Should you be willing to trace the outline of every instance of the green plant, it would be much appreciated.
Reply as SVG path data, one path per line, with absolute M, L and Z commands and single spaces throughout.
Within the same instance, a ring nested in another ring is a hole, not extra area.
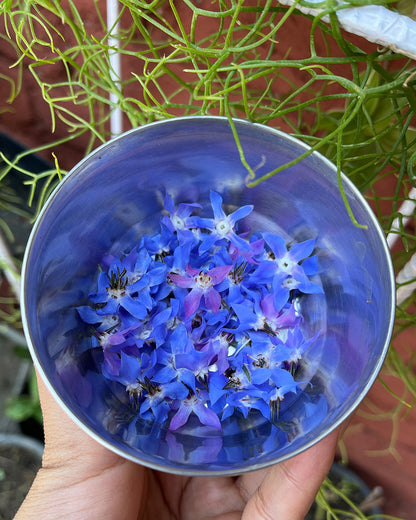
M 415 122 L 416 100 L 416 70 L 415 61 L 342 33 L 336 15 L 338 7 L 333 1 L 322 2 L 323 12 L 315 17 L 299 13 L 296 4 L 288 8 L 273 1 L 217 0 L 206 8 L 190 0 L 120 1 L 118 18 L 108 25 L 100 2 L 94 2 L 97 24 L 91 29 L 83 18 L 82 2 L 50 0 L 2 0 L 0 12 L 4 28 L 2 38 L 14 49 L 15 59 L 10 74 L 0 76 L 10 84 L 10 104 L 20 94 L 22 71 L 29 71 L 50 114 L 51 133 L 35 150 L 54 154 L 55 167 L 39 174 L 21 167 L 26 151 L 13 160 L 3 157 L 5 164 L 0 173 L 0 183 L 14 170 L 19 172 L 22 184 L 30 186 L 29 204 L 36 199 L 39 210 L 55 183 L 66 173 L 60 162 L 61 146 L 79 142 L 86 153 L 111 137 L 112 121 L 119 115 L 125 129 L 177 115 L 218 114 L 246 119 L 280 128 L 303 140 L 330 159 L 356 183 L 371 203 L 386 234 L 393 233 L 398 236 L 393 258 L 396 272 L 403 268 L 416 251 L 415 237 L 400 213 L 401 202 L 408 199 L 415 182 L 416 138 Z M 392 415 L 413 405 L 416 389 L 413 364 L 394 349 L 394 339 L 382 376 L 402 379 L 405 389 Z M 415 324 L 413 295 L 398 306 L 395 335 Z M 248 172 L 247 184 L 253 188 L 266 177 L 256 177 L 256 164 L 247 164 L 236 134 L 236 144 Z M 299 25 L 304 36 L 301 48 L 292 49 L 291 33 Z M 390 184 L 388 196 L 379 189 L 387 178 Z M 379 0 L 379 4 L 394 9 L 390 0 Z M 367 0 L 356 0 L 346 5 L 365 5 Z M 115 56 L 121 61 L 121 74 L 114 62 Z M 277 175 L 285 165 L 267 175 Z M 399 223 L 398 229 L 392 227 L 396 218 Z M 323 15 L 329 16 L 329 24 L 323 21 Z
M 6 404 L 6 408 L 5 412 L 8 417 L 17 422 L 21 423 L 29 419 L 34 419 L 41 425 L 43 421 L 39 398 L 36 376 L 35 372 L 32 368 L 28 379 L 27 392 L 17 396 L 12 397 Z

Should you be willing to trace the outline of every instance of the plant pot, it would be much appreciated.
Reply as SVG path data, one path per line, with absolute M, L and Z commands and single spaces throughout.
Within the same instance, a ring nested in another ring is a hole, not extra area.
M 56 189 L 41 213 L 30 238 L 23 266 L 22 308 L 25 331 L 36 366 L 57 400 L 75 421 L 101 443 L 123 456 L 151 467 L 182 474 L 234 474 L 267 466 L 299 453 L 320 440 L 340 424 L 358 405 L 372 384 L 384 360 L 392 329 L 394 302 L 394 278 L 388 251 L 381 229 L 362 196 L 346 178 L 341 177 L 347 201 L 361 228 L 352 222 L 340 192 L 336 168 L 319 154 L 311 153 L 307 146 L 287 135 L 267 127 L 238 120 L 234 122 L 245 158 L 260 176 L 283 164 L 294 164 L 252 189 L 246 186 L 247 170 L 243 164 L 228 119 L 219 117 L 184 117 L 151 124 L 123 134 L 98 149 L 76 166 Z M 253 205 L 255 210 L 247 217 L 247 231 L 280 233 L 288 244 L 315 238 L 321 293 L 306 295 L 299 303 L 304 331 L 319 338 L 305 353 L 302 376 L 306 382 L 304 390 L 284 400 L 277 427 L 253 410 L 244 418 L 233 416 L 221 430 L 213 430 L 193 421 L 173 432 L 164 422 L 140 418 L 121 385 L 103 378 L 95 351 L 80 351 L 80 323 L 75 307 L 85 305 L 97 267 L 105 255 L 117 255 L 134 247 L 143 235 L 156 234 L 163 211 L 163 199 L 166 192 L 177 202 L 199 203 L 203 208 L 208 207 L 212 189 L 220 194 L 230 213 L 238 206 Z M 304 153 L 303 161 L 295 162 Z
M 0 486 L 1 490 L 0 495 L 0 515 L 3 520 L 12 519 L 20 506 L 30 488 L 42 461 L 43 445 L 39 442 L 29 437 L 18 434 L 0 434 L 0 460 L 1 482 Z
M 36 209 L 39 203 L 39 199 L 38 194 L 41 193 L 44 186 L 44 181 L 40 179 L 36 192 L 30 206 L 28 202 L 31 197 L 31 188 L 21 181 L 21 174 L 16 168 L 11 168 L 10 172 L 1 180 L 2 196 L 2 203 L 0 206 L 0 218 L 4 220 L 13 236 L 13 240 L 10 244 L 11 252 L 15 258 L 20 258 L 23 256 L 25 245 L 28 239 L 32 225 L 32 221 L 34 214 L 34 208 Z M 29 153 L 27 149 L 8 135 L 0 132 L 0 151 L 9 162 L 15 161 L 20 155 L 22 156 L 18 163 L 18 167 L 33 173 L 41 173 L 52 169 L 53 165 L 34 153 Z M 0 157 L 0 168 L 6 168 L 7 164 Z

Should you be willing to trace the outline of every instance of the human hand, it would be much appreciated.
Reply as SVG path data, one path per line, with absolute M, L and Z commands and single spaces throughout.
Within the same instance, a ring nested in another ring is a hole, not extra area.
M 124 459 L 103 447 L 80 429 L 63 411 L 48 392 L 42 381 L 38 377 L 41 402 L 44 416 L 45 448 L 42 466 L 29 493 L 14 520 L 58 520 L 156 520 L 303 520 L 333 460 L 338 434 L 337 430 L 311 448 L 297 456 L 274 466 L 235 477 L 187 477 L 168 474 L 152 470 Z

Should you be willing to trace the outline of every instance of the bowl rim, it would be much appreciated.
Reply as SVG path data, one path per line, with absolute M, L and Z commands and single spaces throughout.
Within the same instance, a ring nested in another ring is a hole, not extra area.
M 387 354 L 394 326 L 396 297 L 394 270 L 390 253 L 384 233 L 374 213 L 363 195 L 349 178 L 341 172 L 339 173 L 336 166 L 318 151 L 314 151 L 310 154 L 315 157 L 329 169 L 339 176 L 340 181 L 352 192 L 367 215 L 377 233 L 384 258 L 388 267 L 388 278 L 391 287 L 390 310 L 390 319 L 381 353 L 366 383 L 350 407 L 332 424 L 324 431 L 295 450 L 270 461 L 255 463 L 246 462 L 243 467 L 228 469 L 210 469 L 208 463 L 206 469 L 201 470 L 191 469 L 181 466 L 177 467 L 143 459 L 119 448 L 104 438 L 84 423 L 77 416 L 54 388 L 38 357 L 29 326 L 26 305 L 26 282 L 28 274 L 28 266 L 38 229 L 43 221 L 46 214 L 64 185 L 73 177 L 76 172 L 95 156 L 101 153 L 103 149 L 133 134 L 145 132 L 150 128 L 172 124 L 185 123 L 190 120 L 217 120 L 225 124 L 230 124 L 228 117 L 211 115 L 192 115 L 188 116 L 179 116 L 156 121 L 131 129 L 116 136 L 94 149 L 72 167 L 62 180 L 57 184 L 40 210 L 30 234 L 25 251 L 22 265 L 20 299 L 21 314 L 24 333 L 34 365 L 47 389 L 64 412 L 85 432 L 103 446 L 123 458 L 155 470 L 186 476 L 227 476 L 245 473 L 265 468 L 284 461 L 302 453 L 322 440 L 339 427 L 357 408 L 368 392 L 378 376 Z M 236 127 L 243 125 L 259 129 L 279 137 L 307 151 L 312 148 L 299 139 L 276 128 L 238 118 L 231 118 Z

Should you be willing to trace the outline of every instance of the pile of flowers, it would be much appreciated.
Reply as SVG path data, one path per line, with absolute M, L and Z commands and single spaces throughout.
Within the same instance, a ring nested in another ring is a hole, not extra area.
M 237 233 L 242 220 L 252 212 L 253 206 L 244 206 L 227 215 L 224 211 L 222 197 L 216 192 L 210 193 L 213 218 L 200 217 L 202 208 L 198 203 L 181 203 L 176 207 L 171 197 L 166 194 L 159 234 L 142 237 L 137 247 L 119 257 L 108 255 L 103 258 L 94 291 L 89 294 L 90 305 L 77 307 L 78 314 L 91 332 L 89 348 L 102 350 L 101 371 L 104 377 L 123 386 L 132 406 L 143 419 L 167 424 L 170 430 L 178 430 L 193 414 L 204 425 L 220 429 L 223 421 L 235 414 L 246 417 L 251 413 L 259 413 L 273 423 L 278 421 L 280 404 L 288 393 L 297 393 L 309 382 L 297 379 L 304 354 L 320 334 L 305 338 L 302 325 L 304 319 L 297 303 L 302 294 L 322 292 L 317 275 L 318 263 L 314 253 L 315 239 L 287 245 L 281 236 L 271 233 Z

